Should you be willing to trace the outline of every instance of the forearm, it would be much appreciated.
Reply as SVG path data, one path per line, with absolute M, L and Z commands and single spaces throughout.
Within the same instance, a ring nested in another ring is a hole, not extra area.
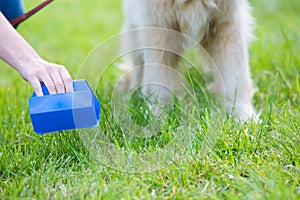
M 0 14 L 0 58 L 9 64 L 14 68 L 21 73 L 27 69 L 22 69 L 27 66 L 25 63 L 29 63 L 36 59 L 40 59 L 38 55 L 32 47 L 18 34 L 1 13 Z

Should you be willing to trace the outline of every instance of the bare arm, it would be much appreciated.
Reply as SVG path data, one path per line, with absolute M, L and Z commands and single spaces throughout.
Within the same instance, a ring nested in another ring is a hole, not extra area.
M 39 97 L 43 95 L 41 87 L 41 83 L 45 84 L 51 94 L 61 93 L 68 92 L 73 92 L 73 86 L 72 79 L 67 69 L 63 66 L 48 62 L 41 58 L 35 51 L 18 33 L 9 23 L 0 11 L 0 58 L 6 62 L 19 72 L 21 76 L 31 84 L 34 90 Z

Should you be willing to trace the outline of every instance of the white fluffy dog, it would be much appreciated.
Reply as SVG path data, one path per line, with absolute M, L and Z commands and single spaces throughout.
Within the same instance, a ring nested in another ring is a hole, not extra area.
M 175 30 L 187 35 L 191 37 L 202 45 L 214 61 L 219 70 L 213 70 L 214 79 L 214 83 L 209 87 L 213 93 L 217 93 L 222 96 L 227 110 L 242 120 L 255 116 L 255 111 L 251 102 L 254 90 L 249 70 L 248 57 L 248 45 L 252 37 L 252 29 L 251 25 L 253 21 L 250 12 L 250 7 L 247 0 L 124 0 L 124 6 L 125 20 L 123 31 L 127 31 L 138 28 L 153 27 L 157 27 Z M 125 57 L 125 63 L 133 67 L 142 65 L 143 69 L 138 71 L 131 76 L 127 86 L 133 85 L 139 82 L 143 85 L 150 81 L 159 83 L 170 89 L 175 87 L 177 80 L 163 67 L 158 67 L 163 65 L 175 68 L 178 63 L 178 57 L 164 51 L 149 51 L 133 54 Z M 180 51 L 183 41 L 166 33 L 158 31 L 156 33 L 144 31 L 145 32 L 136 32 L 139 34 L 123 38 L 122 45 L 122 49 L 131 49 L 137 46 L 141 43 L 152 45 L 158 44 L 166 49 L 173 48 L 175 45 Z M 160 97 L 167 97 L 169 93 L 150 85 L 145 85 L 143 91 L 150 93 L 155 93 Z M 159 64 L 157 67 L 150 67 L 154 63 Z

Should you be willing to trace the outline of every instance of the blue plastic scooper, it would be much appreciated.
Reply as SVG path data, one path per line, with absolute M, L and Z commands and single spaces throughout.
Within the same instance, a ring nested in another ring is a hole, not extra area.
M 44 96 L 38 97 L 34 92 L 29 101 L 29 105 L 30 115 L 33 127 L 35 132 L 39 134 L 64 130 L 76 129 L 81 128 L 90 128 L 98 126 L 100 117 L 100 103 L 94 94 L 92 90 L 88 84 L 85 80 L 77 80 L 73 82 L 74 89 L 74 93 L 67 93 L 50 95 L 45 85 L 42 85 Z

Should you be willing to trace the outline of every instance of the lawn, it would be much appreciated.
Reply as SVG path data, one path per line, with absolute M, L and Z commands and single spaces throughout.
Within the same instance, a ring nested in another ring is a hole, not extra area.
M 153 171 L 137 171 L 124 170 L 105 165 L 95 159 L 95 156 L 84 143 L 79 131 L 58 132 L 45 135 L 37 135 L 32 129 L 27 102 L 32 92 L 30 85 L 20 78 L 16 71 L 7 66 L 4 62 L 0 62 L 1 75 L 0 82 L 0 199 L 143 199 L 300 199 L 300 64 L 300 33 L 299 18 L 300 2 L 296 0 L 263 0 L 259 1 L 251 0 L 254 15 L 257 21 L 255 28 L 256 40 L 251 44 L 250 57 L 252 76 L 258 90 L 254 98 L 255 107 L 261 112 L 259 123 L 250 122 L 243 124 L 227 119 L 210 152 L 204 155 L 198 155 L 201 150 L 201 140 L 195 140 L 189 154 L 180 156 L 168 165 Z M 98 1 L 94 0 L 61 0 L 55 2 L 19 26 L 18 30 L 39 53 L 43 57 L 50 61 L 65 65 L 75 79 L 88 54 L 100 43 L 115 35 L 120 31 L 122 24 L 121 0 Z M 164 146 L 159 142 L 165 143 L 171 142 L 166 129 L 162 136 L 154 137 L 147 144 L 141 139 L 126 141 L 120 133 L 109 137 L 111 143 L 131 151 L 151 151 Z M 105 114 L 102 113 L 101 128 L 120 132 Z M 42 0 L 24 0 L 27 11 Z M 104 109 L 108 98 L 105 93 L 98 93 Z M 204 120 L 196 120 L 196 127 L 205 127 Z M 98 88 L 100 92 L 107 88 Z

